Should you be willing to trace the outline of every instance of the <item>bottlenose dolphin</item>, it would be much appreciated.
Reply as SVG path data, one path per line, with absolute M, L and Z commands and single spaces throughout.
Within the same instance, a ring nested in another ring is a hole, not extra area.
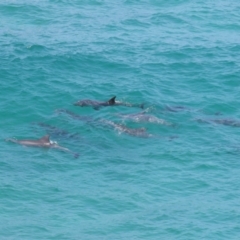
M 152 115 L 146 114 L 146 112 L 142 111 L 144 112 L 129 114 L 116 114 L 119 116 L 124 119 L 128 119 L 133 121 L 136 122 L 146 122 L 160 124 L 162 125 L 173 126 L 173 124 L 169 122 L 168 122 L 163 119 L 158 118 Z
M 103 102 L 99 101 L 84 99 L 86 100 L 81 100 L 73 104 L 76 106 L 82 106 L 80 107 L 88 106 L 92 106 L 95 110 L 99 110 L 101 107 L 112 106 L 121 106 L 134 107 L 138 107 L 142 108 L 145 106 L 142 104 L 133 104 L 121 102 L 115 100 L 116 98 L 116 96 L 113 97 L 107 101 Z
M 115 129 L 121 132 L 127 133 L 129 135 L 140 137 L 151 137 L 152 135 L 148 133 L 147 133 L 145 128 L 129 128 L 121 124 L 118 124 L 113 122 L 109 120 L 104 119 L 100 119 L 96 120 L 88 116 L 82 116 L 74 113 L 66 109 L 58 109 L 60 110 L 55 110 L 60 113 L 65 113 L 74 119 L 86 122 L 91 124 L 92 125 L 100 125 L 110 127 Z
M 189 108 L 184 106 L 178 105 L 176 106 L 166 106 L 165 109 L 166 111 L 175 112 L 189 112 L 193 110 Z
M 79 139 L 79 134 L 77 133 L 70 133 L 67 131 L 56 127 L 48 124 L 46 123 L 40 122 L 38 123 L 34 123 L 34 125 L 38 126 L 44 129 L 45 129 L 46 132 L 52 137 L 54 136 L 56 138 L 60 138 L 62 137 L 70 139 Z
M 76 153 L 74 153 L 67 148 L 61 146 L 55 141 L 51 141 L 49 135 L 46 135 L 42 137 L 42 138 L 34 140 L 32 139 L 27 139 L 19 140 L 11 138 L 10 139 L 6 139 L 6 141 L 8 141 L 22 145 L 26 146 L 35 147 L 50 148 L 54 148 L 62 150 L 62 151 L 71 153 L 75 156 L 73 157 L 77 157 L 80 155 Z
M 239 120 L 227 119 L 194 119 L 197 121 L 201 123 L 212 123 L 224 125 L 229 126 L 236 127 L 240 127 L 240 122 Z
M 86 122 L 92 122 L 93 120 L 92 118 L 88 116 L 84 116 L 82 115 L 76 114 L 73 112 L 69 110 L 65 109 L 59 109 L 54 112 L 60 113 L 64 113 L 68 115 L 72 118 L 76 120 L 78 120 Z
M 100 119 L 96 120 L 88 116 L 82 116 L 74 113 L 66 109 L 58 109 L 60 110 L 55 110 L 60 113 L 65 113 L 74 119 L 86 122 L 91 124 L 92 125 L 100 125 L 110 127 L 115 129 L 119 131 L 119 132 L 123 132 L 133 136 L 142 137 L 149 137 L 153 135 L 147 133 L 145 128 L 139 128 L 133 129 L 135 128 L 129 128 L 121 124 L 118 124 L 113 122 L 109 120 L 104 119 Z
M 105 120 L 103 119 L 99 121 L 106 125 L 112 127 L 116 130 L 117 130 L 122 133 L 122 132 L 132 136 L 148 138 L 146 137 L 151 137 L 154 135 L 147 133 L 147 132 L 145 128 L 129 128 L 124 125 L 112 122 L 113 121 L 107 120 Z

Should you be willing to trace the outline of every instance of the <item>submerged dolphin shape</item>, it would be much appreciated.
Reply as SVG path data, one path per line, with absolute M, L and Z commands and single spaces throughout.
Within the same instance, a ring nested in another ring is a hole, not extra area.
M 165 109 L 166 111 L 173 112 L 189 112 L 193 110 L 189 108 L 184 106 L 178 105 L 176 106 L 166 106 Z
M 107 101 L 103 102 L 99 101 L 84 99 L 86 100 L 81 100 L 73 104 L 76 106 L 82 106 L 80 107 L 88 106 L 92 106 L 95 110 L 99 110 L 101 107 L 112 106 L 123 106 L 134 107 L 138 107 L 142 108 L 145 106 L 142 104 L 133 104 L 121 102 L 115 100 L 116 98 L 116 96 L 113 97 Z
M 40 127 L 41 127 L 51 136 L 53 136 L 57 138 L 62 137 L 70 139 L 78 139 L 80 138 L 78 133 L 70 133 L 67 131 L 56 127 L 48 124 L 46 123 L 40 122 L 38 123 L 33 124 Z
M 69 110 L 65 109 L 59 109 L 55 111 L 58 113 L 64 113 L 68 115 L 72 118 L 76 120 L 78 120 L 86 122 L 92 122 L 93 120 L 92 118 L 88 116 L 84 116 L 82 115 L 76 114 L 73 112 Z
M 112 121 L 102 119 L 101 122 L 106 125 L 109 126 L 113 127 L 116 131 L 117 130 L 122 133 L 125 133 L 132 136 L 147 138 L 148 137 L 152 137 L 152 134 L 147 133 L 146 129 L 144 128 L 129 128 L 124 125 L 112 122 Z
M 109 126 L 119 131 L 119 132 L 123 132 L 129 135 L 140 137 L 151 137 L 152 135 L 148 133 L 147 133 L 145 128 L 129 128 L 121 124 L 118 124 L 113 122 L 109 120 L 103 119 L 96 120 L 90 117 L 86 116 L 82 116 L 74 113 L 66 109 L 60 109 L 56 111 L 60 113 L 65 113 L 67 114 L 74 119 L 82 121 L 89 123 L 93 125 L 98 125 Z
M 160 124 L 170 126 L 174 125 L 173 124 L 168 122 L 163 119 L 161 119 L 152 115 L 146 114 L 146 112 L 142 111 L 144 112 L 129 114 L 116 114 L 119 116 L 124 119 L 129 119 L 135 122 L 146 122 Z
M 194 119 L 197 121 L 203 123 L 212 123 L 219 124 L 227 126 L 238 127 L 240 127 L 240 121 L 232 119 Z
M 8 141 L 22 145 L 26 146 L 35 147 L 50 148 L 54 148 L 59 149 L 65 152 L 69 152 L 75 155 L 74 156 L 74 157 L 78 157 L 79 155 L 75 153 L 74 153 L 67 148 L 61 146 L 55 141 L 51 141 L 49 135 L 46 135 L 42 137 L 42 138 L 34 140 L 32 139 L 25 139 L 21 140 L 13 139 L 6 139 L 6 141 Z

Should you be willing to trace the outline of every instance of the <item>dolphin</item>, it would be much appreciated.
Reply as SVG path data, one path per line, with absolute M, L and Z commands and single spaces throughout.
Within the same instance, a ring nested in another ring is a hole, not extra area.
M 69 110 L 65 109 L 59 109 L 54 112 L 60 113 L 64 113 L 68 115 L 72 118 L 76 120 L 78 120 L 86 122 L 92 122 L 93 120 L 91 117 L 82 115 L 76 114 L 73 112 Z
M 11 138 L 10 139 L 6 139 L 6 141 L 8 141 L 19 144 L 24 146 L 35 147 L 50 148 L 54 148 L 59 149 L 65 152 L 69 152 L 73 154 L 75 158 L 76 157 L 80 156 L 78 155 L 80 154 L 74 153 L 67 148 L 61 146 L 55 141 L 51 141 L 49 135 L 45 135 L 39 139 L 34 140 L 32 139 L 27 139 L 19 140 Z
M 45 129 L 46 132 L 51 136 L 53 136 L 57 138 L 61 137 L 74 139 L 79 139 L 79 134 L 77 133 L 70 133 L 67 131 L 48 124 L 46 123 L 40 122 L 38 123 L 34 123 L 34 125 L 38 126 L 44 129 Z
M 60 113 L 65 113 L 67 114 L 74 119 L 82 121 L 89 123 L 93 125 L 98 125 L 109 126 L 121 132 L 127 133 L 129 135 L 140 137 L 151 137 L 152 135 L 147 133 L 145 128 L 140 128 L 132 129 L 134 128 L 129 128 L 121 124 L 118 124 L 113 122 L 109 120 L 103 119 L 96 120 L 90 117 L 86 116 L 82 116 L 74 113 L 66 109 L 60 109 L 56 111 Z
M 89 100 L 87 99 L 78 101 L 72 105 L 84 107 L 85 106 L 92 106 L 95 110 L 99 110 L 101 107 L 112 106 L 121 106 L 134 107 L 138 107 L 142 108 L 145 106 L 142 104 L 134 104 L 126 103 L 118 101 L 116 101 L 116 96 L 113 97 L 107 101 L 103 102 L 98 101 L 94 100 Z
M 178 105 L 176 106 L 166 106 L 165 109 L 166 111 L 173 112 L 189 112 L 193 110 L 189 108 L 184 106 Z
M 116 114 L 119 116 L 124 119 L 128 119 L 133 121 L 136 122 L 146 122 L 159 124 L 163 125 L 172 126 L 173 124 L 169 122 L 168 122 L 163 119 L 158 118 L 152 115 L 146 114 L 146 113 L 144 110 L 143 112 L 130 114 Z
M 132 136 L 147 138 L 147 137 L 151 137 L 154 135 L 147 133 L 147 132 L 145 128 L 129 128 L 124 125 L 112 122 L 112 121 L 101 119 L 103 120 L 100 120 L 102 123 L 108 126 L 110 126 L 122 133 L 125 133 Z
M 240 121 L 232 119 L 194 119 L 197 121 L 201 123 L 212 123 L 228 126 L 236 127 L 240 127 Z

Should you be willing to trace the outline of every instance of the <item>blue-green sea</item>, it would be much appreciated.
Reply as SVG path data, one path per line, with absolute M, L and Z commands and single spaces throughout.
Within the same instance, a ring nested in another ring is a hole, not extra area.
M 114 240 L 118 239 L 209 240 L 240 239 L 240 24 L 240 1 L 180 0 L 118 0 L 1 0 L 0 5 L 0 239 L 19 239 Z M 46 135 L 70 151 L 63 151 L 53 148 L 33 148 L 7 141 L 7 139 L 39 139 Z M 78 101 L 87 99 L 105 102 L 114 96 L 119 101 L 134 106 L 106 106 L 96 109 L 91 106 L 80 107 L 73 104 Z M 147 116 L 162 119 L 163 122 L 141 121 L 137 116 Z M 146 135 L 129 134 L 131 130 L 145 131 Z

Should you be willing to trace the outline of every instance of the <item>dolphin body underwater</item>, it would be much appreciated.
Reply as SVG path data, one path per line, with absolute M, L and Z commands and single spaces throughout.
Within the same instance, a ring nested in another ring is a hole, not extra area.
M 116 96 L 113 97 L 107 101 L 103 102 L 94 100 L 91 100 L 87 99 L 78 101 L 73 105 L 78 106 L 84 107 L 87 106 L 92 106 L 95 110 L 99 110 L 101 107 L 112 106 L 121 106 L 134 107 L 138 107 L 143 108 L 144 106 L 144 104 L 134 104 L 126 103 L 114 100 L 116 99 Z
M 80 139 L 79 134 L 77 133 L 71 133 L 67 131 L 51 125 L 50 125 L 46 123 L 40 122 L 38 123 L 34 123 L 34 126 L 40 127 L 44 129 L 50 137 L 59 138 L 76 139 Z
M 228 126 L 236 127 L 240 127 L 240 122 L 239 120 L 229 119 L 194 119 L 198 122 L 203 123 L 210 123 L 223 125 Z
M 146 122 L 158 124 L 170 126 L 173 126 L 173 124 L 164 120 L 165 119 L 161 119 L 152 115 L 146 114 L 146 112 L 142 111 L 144 112 L 129 114 L 116 114 L 119 116 L 124 119 L 129 120 L 136 122 Z
M 101 119 L 103 120 L 100 120 L 101 123 L 107 126 L 109 126 L 118 131 L 121 133 L 124 133 L 132 136 L 144 138 L 148 138 L 153 136 L 153 135 L 148 133 L 145 128 L 129 128 L 124 125 L 112 122 L 112 121 Z
M 142 137 L 146 138 L 148 137 L 152 137 L 152 135 L 148 133 L 147 132 L 145 128 L 129 128 L 124 125 L 116 123 L 113 123 L 115 122 L 109 120 L 103 119 L 96 120 L 90 117 L 86 116 L 82 116 L 74 113 L 66 109 L 60 109 L 56 111 L 59 113 L 64 113 L 76 120 L 78 120 L 89 123 L 93 125 L 99 125 L 99 124 L 104 126 L 113 128 L 113 129 L 117 130 L 122 133 L 125 133 L 132 136 L 138 137 Z
M 93 118 L 85 115 L 80 115 L 73 112 L 69 110 L 65 109 L 58 109 L 54 112 L 61 114 L 63 113 L 69 116 L 73 119 L 78 120 L 89 123 L 89 122 L 93 122 L 94 121 Z
M 68 152 L 74 155 L 75 159 L 76 158 L 80 155 L 77 153 L 75 153 L 70 150 L 67 148 L 60 146 L 57 142 L 53 141 L 50 140 L 50 136 L 48 135 L 46 135 L 42 137 L 42 138 L 34 140 L 32 139 L 27 139 L 19 140 L 11 138 L 5 140 L 7 141 L 19 144 L 25 146 L 34 147 L 49 148 L 53 148 L 61 150 L 65 152 Z
M 166 106 L 164 110 L 170 112 L 191 112 L 194 110 L 192 109 L 184 106 L 178 105 L 176 106 Z

